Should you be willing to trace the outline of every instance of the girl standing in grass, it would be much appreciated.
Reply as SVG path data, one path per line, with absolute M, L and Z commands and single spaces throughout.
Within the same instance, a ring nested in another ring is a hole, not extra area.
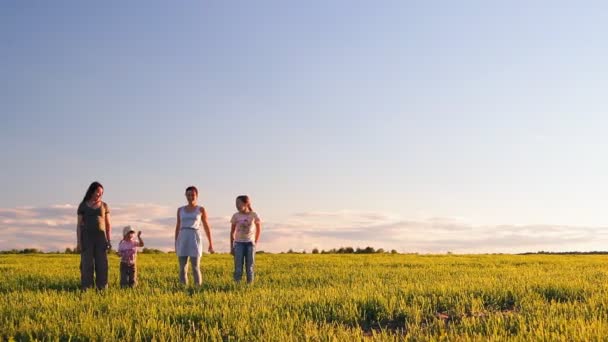
M 231 253 L 234 257 L 235 266 L 234 279 L 237 283 L 241 281 L 243 270 L 243 265 L 245 263 L 247 282 L 252 283 L 254 279 L 254 268 L 255 248 L 259 240 L 261 231 L 261 222 L 259 216 L 252 210 L 250 198 L 244 194 L 236 198 L 236 207 L 238 212 L 233 215 L 231 219 L 231 231 L 230 235 Z M 252 229 L 255 224 L 255 231 Z
M 187 267 L 189 259 L 194 275 L 194 281 L 196 285 L 201 285 L 200 259 L 202 255 L 203 248 L 200 230 L 202 224 L 209 244 L 208 251 L 214 253 L 210 229 L 205 208 L 197 204 L 198 194 L 197 187 L 191 186 L 186 189 L 185 195 L 189 204 L 177 209 L 177 221 L 175 231 L 175 242 L 176 252 L 179 262 L 179 278 L 181 283 L 187 284 Z
M 141 230 L 137 234 L 137 240 L 135 240 L 135 230 L 130 226 L 123 227 L 123 240 L 120 241 L 118 251 L 121 258 L 120 267 L 120 283 L 121 287 L 135 287 L 137 283 L 137 268 L 136 263 L 137 247 L 143 247 L 144 243 L 141 237 Z

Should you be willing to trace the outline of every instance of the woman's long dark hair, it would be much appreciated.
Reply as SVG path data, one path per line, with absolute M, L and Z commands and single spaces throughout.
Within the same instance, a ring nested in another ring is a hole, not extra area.
M 99 182 L 95 181 L 91 183 L 86 192 L 82 202 L 86 202 L 87 201 L 91 198 L 94 193 L 98 188 L 102 188 L 103 190 L 103 187 Z

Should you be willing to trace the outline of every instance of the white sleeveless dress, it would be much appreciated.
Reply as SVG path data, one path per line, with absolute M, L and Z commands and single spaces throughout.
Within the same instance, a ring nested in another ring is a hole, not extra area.
M 200 228 L 202 224 L 201 214 L 199 205 L 191 212 L 187 212 L 183 206 L 179 210 L 180 220 L 181 224 L 176 243 L 176 256 L 201 257 L 203 249 Z

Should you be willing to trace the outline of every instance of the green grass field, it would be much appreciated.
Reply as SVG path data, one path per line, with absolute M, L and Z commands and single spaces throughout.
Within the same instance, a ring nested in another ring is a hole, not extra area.
M 139 255 L 139 288 L 122 290 L 118 285 L 118 257 L 110 256 L 110 288 L 106 291 L 79 291 L 78 255 L 0 255 L 0 340 L 109 340 L 316 341 L 383 340 L 516 340 L 577 341 L 604 340 L 608 335 L 608 256 L 530 255 L 526 256 L 504 255 L 338 255 L 260 254 L 256 260 L 257 280 L 253 286 L 235 285 L 231 280 L 232 260 L 229 255 L 204 255 L 202 263 L 204 285 L 200 288 L 180 286 L 177 281 L 177 261 L 174 254 Z

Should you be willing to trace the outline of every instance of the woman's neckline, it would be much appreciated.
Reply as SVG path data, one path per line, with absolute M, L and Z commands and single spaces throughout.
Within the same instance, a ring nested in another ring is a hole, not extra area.
M 187 206 L 184 206 L 184 211 L 188 213 L 191 213 L 196 211 L 196 209 L 200 206 L 196 205 L 194 207 L 190 208 L 189 209 L 189 205 L 185 205 Z
M 88 208 L 93 209 L 99 209 L 101 206 L 102 201 L 101 203 L 101 201 L 97 202 L 94 203 L 99 203 L 99 206 L 91 206 L 89 203 L 89 201 L 86 201 L 85 204 Z

